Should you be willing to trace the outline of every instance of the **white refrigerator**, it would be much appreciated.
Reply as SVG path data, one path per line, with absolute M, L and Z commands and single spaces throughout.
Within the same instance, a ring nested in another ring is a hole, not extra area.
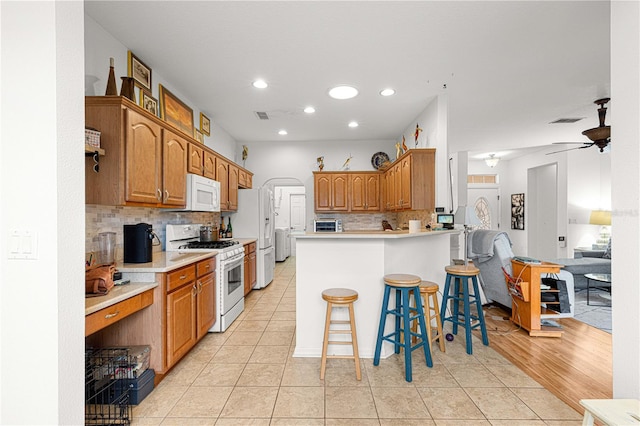
M 274 194 L 268 186 L 255 189 L 242 189 L 238 191 L 238 211 L 231 216 L 234 238 L 257 238 L 257 281 L 253 289 L 263 288 L 273 281 L 275 265 L 275 249 L 274 245 L 275 233 Z

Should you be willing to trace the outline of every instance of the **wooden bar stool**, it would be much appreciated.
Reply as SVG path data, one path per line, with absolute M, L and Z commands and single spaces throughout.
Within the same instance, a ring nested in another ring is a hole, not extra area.
M 327 302 L 327 306 L 321 364 L 321 370 L 320 377 L 323 381 L 325 375 L 327 358 L 332 358 L 355 359 L 356 376 L 357 380 L 361 380 L 361 372 L 357 341 L 355 319 L 353 303 L 358 299 L 358 293 L 354 290 L 342 288 L 333 288 L 322 291 L 322 298 Z M 327 355 L 328 344 L 345 345 L 352 345 L 353 351 L 353 355 Z M 349 320 L 331 320 L 333 306 L 338 307 L 347 307 L 349 311 Z M 351 334 L 351 341 L 329 341 L 329 334 Z M 331 324 L 349 324 L 350 329 L 330 329 Z
M 438 340 L 440 351 L 445 352 L 445 347 L 444 336 L 437 297 L 437 295 L 439 288 L 438 284 L 428 281 L 422 281 L 420 285 L 420 293 L 423 304 L 423 309 L 425 313 L 426 326 L 426 330 L 430 348 L 432 348 L 432 342 Z M 414 321 L 412 325 L 412 331 L 417 334 L 418 323 Z M 436 327 L 432 327 L 432 322 L 435 318 Z M 415 343 L 416 337 L 413 337 Z
M 412 351 L 421 347 L 424 351 L 427 367 L 433 366 L 426 330 L 424 313 L 422 303 L 418 303 L 414 308 L 410 304 L 410 292 L 416 300 L 421 296 L 419 286 L 422 279 L 418 276 L 406 274 L 391 274 L 383 276 L 385 287 L 375 352 L 373 366 L 379 365 L 382 344 L 385 340 L 394 344 L 395 353 L 400 353 L 400 348 L 404 347 L 405 365 L 405 377 L 408 382 L 412 382 L 412 366 L 411 355 Z M 394 332 L 384 336 L 387 315 L 395 315 L 395 325 Z M 389 308 L 390 289 L 395 289 L 396 300 L 394 309 Z M 420 333 L 411 332 L 411 323 L 414 319 L 419 322 Z M 412 347 L 412 336 L 420 337 L 420 341 Z
M 442 324 L 449 320 L 453 325 L 453 335 L 457 334 L 458 325 L 465 327 L 466 347 L 466 353 L 472 355 L 472 346 L 471 333 L 472 329 L 480 327 L 481 331 L 483 344 L 487 347 L 489 344 L 483 312 L 480 297 L 477 277 L 479 273 L 479 269 L 472 265 L 456 265 L 444 267 L 447 273 L 440 315 Z M 453 303 L 452 315 L 446 316 L 447 303 L 451 299 Z M 470 302 L 475 303 L 477 310 L 477 315 L 472 315 L 470 311 Z M 473 294 L 469 294 L 469 278 L 471 278 L 473 289 Z M 463 303 L 463 312 L 460 314 L 460 303 Z M 450 285 L 452 280 L 454 281 L 454 287 L 450 289 Z

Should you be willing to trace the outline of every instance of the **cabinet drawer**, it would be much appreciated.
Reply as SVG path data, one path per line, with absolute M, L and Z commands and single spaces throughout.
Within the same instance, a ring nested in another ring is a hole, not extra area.
M 212 258 L 201 261 L 197 263 L 196 268 L 197 273 L 197 277 L 202 277 L 202 276 L 214 271 L 216 268 L 216 261 L 215 257 L 212 257 Z
M 91 314 L 85 317 L 85 336 L 88 336 L 123 319 L 132 314 L 144 308 L 153 304 L 153 288 L 145 292 L 124 300 L 120 302 Z
M 167 292 L 172 291 L 186 284 L 195 280 L 196 276 L 196 269 L 195 265 L 191 265 L 174 271 L 167 274 Z
M 255 252 L 256 248 L 256 243 L 255 242 L 245 245 L 245 255 L 247 255 L 253 252 Z

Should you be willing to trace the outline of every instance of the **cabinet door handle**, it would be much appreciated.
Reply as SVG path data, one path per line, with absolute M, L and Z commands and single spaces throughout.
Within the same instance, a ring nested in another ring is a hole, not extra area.
M 201 293 L 203 289 L 203 285 L 202 282 L 198 281 L 198 294 L 200 294 Z
M 169 194 L 168 190 L 163 191 L 165 192 L 165 197 L 164 201 L 166 202 L 168 200 L 169 196 Z
M 195 297 L 198 293 L 197 288 L 195 283 L 192 287 L 192 296 L 194 296 Z
M 116 310 L 116 312 L 110 314 L 106 314 L 105 317 L 105 319 L 110 319 L 120 314 L 119 310 Z
M 157 201 L 161 201 L 162 197 L 162 193 L 160 189 L 158 187 L 157 189 L 157 193 L 156 198 L 159 200 Z

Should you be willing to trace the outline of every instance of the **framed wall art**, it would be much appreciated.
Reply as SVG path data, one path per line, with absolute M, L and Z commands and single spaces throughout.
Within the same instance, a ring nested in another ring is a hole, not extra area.
M 143 90 L 140 90 L 140 104 L 144 109 L 152 114 L 157 117 L 158 115 L 158 103 L 157 99 L 153 98 L 150 94 Z
M 152 82 L 152 70 L 147 66 L 137 57 L 130 51 L 128 51 L 128 76 L 133 77 L 136 85 L 149 92 L 151 92 Z
M 199 142 L 203 144 L 204 144 L 204 137 L 203 133 L 199 130 L 198 129 L 194 129 L 194 138 Z
M 525 230 L 525 215 L 524 192 L 519 194 L 511 194 L 511 229 L 520 230 Z
M 185 104 L 162 85 L 159 85 L 160 109 L 162 119 L 173 127 L 192 137 L 193 135 L 193 110 Z
M 210 136 L 210 125 L 211 127 L 210 119 L 202 113 L 200 113 L 200 130 L 204 135 L 209 136 Z

